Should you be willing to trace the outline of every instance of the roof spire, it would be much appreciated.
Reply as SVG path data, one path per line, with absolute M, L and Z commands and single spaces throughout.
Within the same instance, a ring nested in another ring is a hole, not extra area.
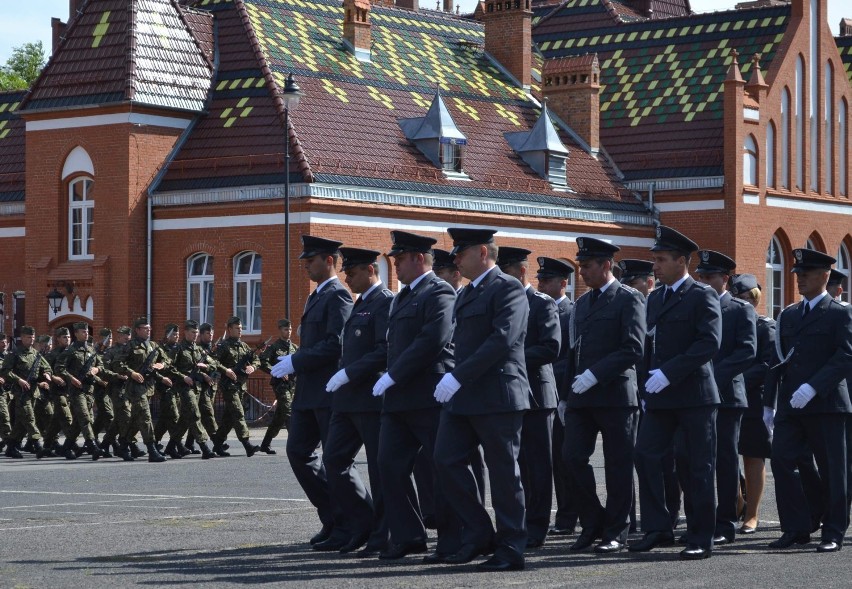
M 728 70 L 726 81 L 733 81 L 742 82 L 744 81 L 741 74 L 738 64 L 738 60 L 739 52 L 735 48 L 731 48 L 730 54 L 732 58 L 732 62 Z
M 768 86 L 763 77 L 760 67 L 760 59 L 762 58 L 762 54 L 756 52 L 752 57 L 752 70 L 750 79 L 747 85 L 749 89 L 756 87 L 766 87 Z

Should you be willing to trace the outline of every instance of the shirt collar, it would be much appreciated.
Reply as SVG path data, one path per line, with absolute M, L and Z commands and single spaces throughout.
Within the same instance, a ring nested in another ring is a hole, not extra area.
M 828 293 L 824 290 L 821 294 L 817 296 L 810 300 L 804 299 L 805 304 L 809 305 L 810 309 L 813 310 L 819 303 Z
M 319 294 L 324 287 L 331 282 L 335 280 L 339 280 L 337 276 L 332 276 L 318 285 L 315 290 L 315 294 Z
M 417 285 L 431 272 L 427 271 L 422 274 L 410 282 L 407 286 L 408 286 L 410 290 L 414 290 Z
M 493 271 L 497 266 L 495 265 L 484 272 L 471 282 L 472 288 L 475 288 L 482 282 L 489 272 Z
M 605 285 L 599 288 L 600 294 L 602 294 L 609 289 L 609 288 L 616 280 L 614 276 L 605 284 Z
M 670 288 L 673 292 L 677 292 L 677 291 L 680 287 L 689 277 L 688 275 L 683 276 L 683 277 L 667 288 Z
M 384 285 L 381 283 L 383 282 L 379 281 L 373 285 L 366 291 L 360 295 L 360 299 L 362 300 L 366 300 L 366 299 L 375 289 L 380 288 Z

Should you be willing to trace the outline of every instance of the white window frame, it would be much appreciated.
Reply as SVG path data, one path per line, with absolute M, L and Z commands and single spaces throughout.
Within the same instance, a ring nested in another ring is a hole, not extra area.
M 776 184 L 775 163 L 776 141 L 776 130 L 774 122 L 770 120 L 766 130 L 765 161 L 766 159 L 766 186 L 775 188 Z
M 834 194 L 834 161 L 833 154 L 834 138 L 833 93 L 833 66 L 831 61 L 827 61 L 825 67 L 825 93 L 824 100 L 825 104 L 824 129 L 824 134 L 822 139 L 824 144 L 824 178 L 825 184 L 824 191 L 828 194 Z
M 262 255 L 252 251 L 239 253 L 234 259 L 233 315 L 241 318 L 243 329 L 243 334 L 260 334 L 262 329 L 261 321 L 262 301 Z M 249 266 L 251 270 L 247 273 L 239 273 L 240 262 L 247 257 L 251 257 L 251 261 Z M 239 294 L 241 288 L 245 288 L 246 298 L 246 305 L 239 305 Z M 258 301 L 253 304 L 249 304 L 250 301 Z
M 841 196 L 847 196 L 847 156 L 848 134 L 848 125 L 847 118 L 848 106 L 845 98 L 841 98 L 838 110 L 838 122 L 839 144 L 838 161 L 839 159 L 838 181 L 839 187 L 838 191 Z
M 753 135 L 749 134 L 745 139 L 743 155 L 743 181 L 745 185 L 758 186 L 758 159 L 757 144 Z
M 213 323 L 214 299 L 214 272 L 213 267 L 214 257 L 203 252 L 191 256 L 187 261 L 187 302 L 186 313 L 188 318 L 196 321 L 200 324 L 207 323 Z M 194 273 L 194 267 L 202 260 L 203 265 L 201 274 Z M 193 305 L 193 290 L 198 292 L 198 305 Z
M 576 270 L 576 266 L 572 262 L 565 258 L 561 258 L 560 260 L 575 269 L 575 271 L 570 273 L 569 274 L 567 279 L 566 290 L 565 294 L 572 302 L 576 301 L 576 295 L 575 297 L 576 287 L 576 282 L 575 277 L 577 273 Z
M 789 89 L 785 87 L 782 92 L 781 111 L 782 115 L 781 132 L 781 169 L 780 180 L 782 188 L 790 191 L 791 183 L 790 152 L 791 147 L 790 140 L 791 117 L 790 119 L 791 98 Z
M 837 260 L 835 267 L 837 270 L 842 272 L 847 275 L 842 284 L 843 290 L 841 296 L 841 300 L 847 303 L 852 302 L 852 275 L 850 272 L 850 253 L 845 243 L 841 243 L 838 249 Z
M 439 144 L 441 168 L 444 172 L 453 173 L 462 173 L 462 144 L 448 143 L 443 142 Z
M 75 179 L 68 184 L 68 260 L 90 260 L 95 257 L 92 251 L 94 211 L 94 202 L 91 196 L 94 182 L 90 177 L 83 176 Z M 74 201 L 75 186 L 83 184 L 82 201 Z M 75 240 L 75 225 L 79 225 L 80 235 L 79 240 Z M 79 253 L 75 253 L 75 242 L 79 242 Z M 80 217 L 79 221 L 75 221 L 75 213 L 79 213 Z
M 785 263 L 783 250 L 780 241 L 777 236 L 773 236 L 767 249 L 766 262 L 766 287 L 765 291 L 766 299 L 766 312 L 771 318 L 775 319 L 785 306 L 785 286 L 784 282 L 785 270 Z

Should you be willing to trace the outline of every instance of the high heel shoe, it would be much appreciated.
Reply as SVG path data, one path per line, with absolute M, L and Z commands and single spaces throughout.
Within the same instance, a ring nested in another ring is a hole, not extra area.
M 757 529 L 757 526 L 753 527 L 743 524 L 738 530 L 738 534 L 748 535 L 756 533 Z

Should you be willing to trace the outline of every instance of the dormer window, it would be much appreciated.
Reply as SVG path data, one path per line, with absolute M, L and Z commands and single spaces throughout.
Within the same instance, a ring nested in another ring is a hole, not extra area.
M 540 116 L 533 128 L 529 131 L 504 133 L 504 136 L 511 147 L 531 168 L 548 181 L 555 190 L 568 190 L 566 163 L 569 152 L 560 139 L 554 127 L 545 102 Z
M 465 180 L 470 178 L 463 172 L 463 150 L 467 142 L 465 135 L 458 129 L 439 93 L 437 93 L 424 117 L 399 119 L 399 124 L 406 138 L 414 144 L 433 164 L 442 169 L 446 178 Z

